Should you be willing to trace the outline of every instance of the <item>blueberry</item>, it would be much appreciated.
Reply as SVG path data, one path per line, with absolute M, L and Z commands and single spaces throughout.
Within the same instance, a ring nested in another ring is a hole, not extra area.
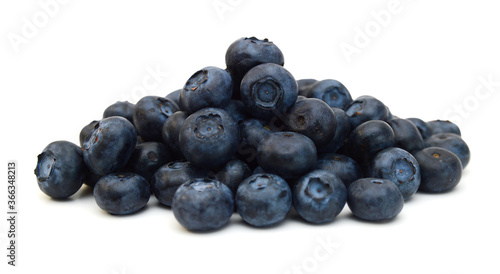
M 234 210 L 234 201 L 233 194 L 227 186 L 217 181 L 208 179 L 194 179 L 185 183 L 179 187 L 174 196 L 172 204 L 173 213 L 178 222 L 184 227 L 191 231 L 210 231 L 221 227 L 228 222 Z
M 349 119 L 345 112 L 341 109 L 337 108 L 331 108 L 335 114 L 336 120 L 336 127 L 333 138 L 325 145 L 317 148 L 319 153 L 335 153 L 344 143 L 344 142 L 348 137 L 351 131 Z
M 239 146 L 238 145 L 237 157 L 242 160 L 249 165 L 253 167 L 257 165 L 257 148 L 261 140 L 269 135 L 271 132 L 270 130 L 264 127 L 265 122 L 255 119 L 248 119 L 241 122 L 239 126 L 240 126 L 241 139 Z
M 285 124 L 289 130 L 302 134 L 310 138 L 318 148 L 325 145 L 334 137 L 337 125 L 335 114 L 329 105 L 323 101 L 315 98 L 307 98 L 296 103 L 288 109 L 288 111 L 284 119 Z
M 204 167 L 210 169 L 217 169 L 225 165 L 235 154 L 238 148 L 239 140 L 239 129 L 238 125 L 234 119 L 229 113 L 221 109 L 213 108 L 206 108 L 196 112 L 188 117 L 181 128 L 179 135 L 179 139 L 181 150 L 188 161 L 194 165 L 200 167 Z
M 370 177 L 386 179 L 392 181 L 399 189 L 403 196 L 404 200 L 408 199 L 418 190 L 421 180 L 420 167 L 416 159 L 408 151 L 398 148 L 388 148 L 378 153 L 372 160 L 370 168 Z
M 395 135 L 390 125 L 383 121 L 377 120 L 372 120 L 363 123 L 357 127 L 351 132 L 347 146 L 348 146 L 349 156 L 356 160 L 359 163 L 364 166 L 368 164 L 370 160 L 375 154 L 384 149 L 392 147 L 395 145 Z
M 284 115 L 286 112 L 296 101 L 298 94 L 297 84 L 292 74 L 281 66 L 276 64 L 269 63 L 256 66 L 247 73 L 242 80 L 240 91 L 242 100 L 245 105 L 247 112 L 257 118 L 266 119 L 272 118 L 273 116 Z
M 55 199 L 64 199 L 69 197 L 78 191 L 82 185 L 87 175 L 87 169 L 85 165 L 80 147 L 68 141 L 57 141 L 51 143 L 45 147 L 42 153 L 38 155 L 38 161 L 34 172 L 37 178 L 38 185 L 45 194 Z
M 408 120 L 414 124 L 417 128 L 419 131 L 421 135 L 424 140 L 431 136 L 432 134 L 431 129 L 427 124 L 426 122 L 418 118 L 409 118 L 406 120 Z
M 292 132 L 275 132 L 263 139 L 258 146 L 257 155 L 258 163 L 266 172 L 276 174 L 286 179 L 301 176 L 314 166 L 317 159 L 316 148 L 311 140 L 307 137 L 301 134 Z
M 99 120 L 94 120 L 84 127 L 82 129 L 80 132 L 79 137 L 80 146 L 83 147 L 83 145 L 86 139 L 92 132 L 94 128 L 99 122 Z
M 310 87 L 309 95 L 308 97 L 312 98 L 316 98 L 320 99 L 324 101 L 331 107 L 339 108 L 345 110 L 350 104 L 353 100 L 348 90 L 343 84 L 336 80 L 330 79 L 319 81 Z
M 403 149 L 410 152 L 416 151 L 420 150 L 424 148 L 424 142 L 422 137 L 417 127 L 411 122 L 405 119 L 395 118 L 387 122 L 393 130 L 395 135 L 395 142 L 396 140 L 395 146 Z
M 228 71 L 231 75 L 235 84 L 236 89 L 239 89 L 240 83 L 246 73 L 255 66 L 266 63 L 274 63 L 283 66 L 284 64 L 284 56 L 280 49 L 272 42 L 267 39 L 260 40 L 255 37 L 250 37 L 248 38 L 241 38 L 233 42 L 226 51 L 225 60 Z
M 242 122 L 248 118 L 248 114 L 246 112 L 245 107 L 242 101 L 240 100 L 231 100 L 228 105 L 224 108 L 237 122 L 237 123 L 241 123 Z
M 253 170 L 252 175 L 256 174 L 267 173 L 261 168 L 263 167 L 258 166 Z
M 166 95 L 166 99 L 167 98 L 171 100 L 180 108 L 181 108 L 180 97 L 180 92 L 181 94 L 182 89 L 178 89 Z M 181 110 L 183 109 L 179 109 Z
M 234 159 L 228 162 L 220 171 L 215 174 L 215 179 L 223 183 L 229 187 L 231 191 L 235 194 L 238 187 L 241 182 L 252 174 L 251 170 L 246 163 L 240 160 Z
M 149 141 L 162 142 L 162 128 L 166 120 L 174 113 L 180 109 L 171 99 L 155 96 L 145 96 L 137 102 L 134 108 L 134 114 L 133 116 L 134 124 L 137 130 L 138 135 L 142 138 L 143 141 Z
M 169 163 L 159 168 L 155 173 L 151 179 L 151 186 L 153 193 L 159 202 L 167 206 L 171 206 L 174 195 L 179 186 L 193 179 L 204 178 L 208 175 L 208 171 L 194 167 L 191 163 L 184 160 L 177 160 Z
M 342 210 L 346 204 L 347 192 L 345 185 L 336 175 L 324 170 L 315 170 L 301 177 L 293 188 L 293 205 L 298 214 L 305 220 L 312 223 L 324 223 L 332 221 Z
M 90 188 L 94 188 L 99 179 L 102 178 L 102 175 L 96 174 L 92 172 L 88 171 L 86 178 L 84 182 L 84 184 L 90 187 Z
M 233 84 L 231 76 L 225 70 L 215 67 L 205 67 L 192 75 L 185 84 L 180 94 L 180 100 L 182 109 L 188 113 L 192 113 L 204 108 L 210 107 L 219 108 L 223 108 L 228 105 L 232 96 L 233 88 Z
M 132 173 L 113 173 L 102 177 L 97 183 L 93 191 L 97 205 L 103 210 L 115 215 L 124 215 L 134 213 L 145 207 L 150 198 L 150 186 L 146 179 L 139 175 Z
M 319 82 L 315 79 L 299 79 L 301 80 L 297 80 L 298 90 L 298 92 L 299 96 L 308 97 L 310 97 L 310 90 L 313 85 L 317 82 Z
M 446 192 L 454 188 L 460 181 L 462 173 L 462 165 L 459 158 L 453 153 L 446 149 L 437 147 L 429 147 L 415 153 L 414 155 L 420 165 L 421 173 L 421 183 L 419 189 L 420 191 L 434 193 L 441 193 Z
M 140 175 L 149 181 L 154 174 L 159 168 L 165 164 L 174 160 L 175 158 L 174 154 L 169 147 L 162 143 L 156 142 L 146 142 L 136 146 L 128 163 L 126 169 L 131 172 Z
M 278 223 L 284 220 L 291 207 L 292 201 L 292 196 L 290 188 L 286 181 L 277 175 L 261 173 L 253 175 L 244 180 L 239 186 L 236 193 L 235 200 L 236 210 L 244 221 L 253 226 L 259 227 L 270 226 Z
M 431 135 L 433 135 L 441 133 L 453 133 L 458 135 L 461 136 L 461 133 L 459 127 L 455 124 L 449 121 L 437 120 L 426 122 L 431 131 Z
M 402 211 L 404 204 L 404 200 L 402 195 L 397 186 L 391 181 L 385 179 L 373 178 L 363 178 L 352 183 L 348 189 L 347 194 L 347 203 L 354 216 L 364 220 L 376 222 L 384 221 L 392 219 L 398 215 Z
M 388 109 L 382 102 L 375 98 L 371 96 L 360 96 L 350 104 L 345 111 L 349 117 L 352 130 L 353 129 L 363 123 L 370 120 L 387 120 L 388 116 Z
M 470 150 L 468 146 L 464 140 L 458 135 L 451 133 L 442 133 L 433 135 L 424 142 L 427 147 L 439 147 L 447 149 L 457 155 L 461 161 L 463 169 L 468 165 L 470 158 Z
M 115 103 L 106 108 L 103 114 L 103 118 L 107 118 L 113 116 L 118 116 L 123 117 L 130 121 L 132 123 L 133 123 L 133 119 L 134 107 L 135 105 L 127 101 L 119 101 Z
M 328 154 L 324 154 L 319 157 L 314 169 L 319 169 L 328 171 L 333 174 L 340 178 L 347 188 L 354 181 L 359 179 L 363 177 L 363 173 L 361 167 L 356 161 L 349 157 L 341 154 L 330 153 Z
M 179 137 L 180 130 L 188 116 L 186 112 L 182 111 L 177 111 L 168 118 L 164 124 L 162 128 L 162 136 L 163 142 L 169 146 L 173 151 L 177 155 L 182 159 L 182 153 L 180 148 Z
M 119 170 L 125 167 L 133 152 L 137 142 L 137 134 L 133 125 L 126 119 L 122 117 L 114 116 L 108 118 L 102 119 L 94 128 L 92 132 L 85 141 L 83 147 L 83 157 L 86 164 L 92 172 L 101 175 L 108 174 Z

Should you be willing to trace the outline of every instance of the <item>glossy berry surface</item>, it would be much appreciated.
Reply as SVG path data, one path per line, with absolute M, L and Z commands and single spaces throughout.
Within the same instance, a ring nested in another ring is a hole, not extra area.
M 420 167 L 416 159 L 408 152 L 399 148 L 389 148 L 380 152 L 372 159 L 371 163 L 369 176 L 376 178 L 386 179 L 392 181 L 400 190 L 405 200 L 409 199 L 419 188 L 421 180 Z
M 293 194 L 293 205 L 298 214 L 305 220 L 312 223 L 324 223 L 332 221 L 342 210 L 346 204 L 347 192 L 345 185 L 339 178 L 332 173 L 325 170 L 315 170 L 301 177 L 294 186 L 292 194 Z
M 238 148 L 239 140 L 239 126 L 231 115 L 222 109 L 212 108 L 206 108 L 196 112 L 188 117 L 181 128 L 179 135 L 179 141 L 181 150 L 186 159 L 194 165 L 201 168 L 214 169 L 220 168 L 228 162 L 235 154 Z
M 428 147 L 414 154 L 415 157 L 419 163 L 421 170 L 421 183 L 419 189 L 420 191 L 432 193 L 441 193 L 449 191 L 457 186 L 460 181 L 462 174 L 462 165 L 459 158 L 453 153 L 446 149 L 437 147 Z
M 84 160 L 86 164 L 92 172 L 101 175 L 108 174 L 119 170 L 125 167 L 133 152 L 137 142 L 137 134 L 133 125 L 126 118 L 114 116 L 102 120 L 96 124 L 91 134 L 86 139 L 82 148 Z
M 67 141 L 57 141 L 51 143 L 45 147 L 41 154 L 38 155 L 38 159 L 35 171 L 34 171 L 37 178 L 38 185 L 45 194 L 55 199 L 64 199 L 69 197 L 79 190 L 87 176 L 87 168 L 83 160 L 82 151 L 77 145 Z
M 391 181 L 385 179 L 371 178 L 363 178 L 352 183 L 348 189 L 347 199 L 347 203 L 354 216 L 364 220 L 376 222 L 384 221 L 392 219 L 398 215 L 402 211 L 404 204 L 404 200 L 402 195 L 397 186 Z
M 100 208 L 109 213 L 117 215 L 124 215 L 136 212 L 145 207 L 150 198 L 150 186 L 146 179 L 139 175 L 132 173 L 113 173 L 100 178 L 93 190 L 95 201 Z
M 263 173 L 259 173 L 251 176 L 244 180 L 237 189 L 235 200 L 236 210 L 244 221 L 253 226 L 259 227 L 270 226 L 278 223 L 284 220 L 291 207 L 292 201 L 292 194 L 290 188 L 285 180 L 276 175 Z
M 234 211 L 234 201 L 233 194 L 227 186 L 217 181 L 208 179 L 194 179 L 185 183 L 178 188 L 174 196 L 172 204 L 172 210 L 175 217 L 182 226 L 191 231 L 210 231 L 221 227 L 227 223 Z

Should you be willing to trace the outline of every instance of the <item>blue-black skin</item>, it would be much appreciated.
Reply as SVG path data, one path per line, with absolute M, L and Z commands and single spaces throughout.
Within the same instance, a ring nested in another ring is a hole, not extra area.
M 133 120 L 138 134 L 144 142 L 150 141 L 161 142 L 162 140 L 162 128 L 165 122 L 171 115 L 179 110 L 179 108 L 173 100 L 163 97 L 153 96 L 145 96 L 137 102 L 134 108 L 134 113 Z
M 463 169 L 467 166 L 470 160 L 470 150 L 468 146 L 464 140 L 458 135 L 451 133 L 442 133 L 433 135 L 429 138 L 425 140 L 426 147 L 439 147 L 447 149 L 455 154 L 461 161 Z
M 317 156 L 316 148 L 311 139 L 301 134 L 293 132 L 275 132 L 263 139 L 260 143 L 257 150 L 257 157 L 259 165 L 268 173 L 276 174 L 286 179 L 299 177 L 307 172 L 316 164 Z
M 226 107 L 229 103 L 232 96 L 233 88 L 233 82 L 229 73 L 222 69 L 210 66 L 202 69 L 193 74 L 187 81 L 180 94 L 180 101 L 182 109 L 188 113 L 192 113 L 207 107 L 222 108 Z
M 259 65 L 251 69 L 243 78 L 240 87 L 241 99 L 245 105 L 247 112 L 257 118 L 268 120 L 275 116 L 283 116 L 292 105 L 296 102 L 298 94 L 298 89 L 297 84 L 292 74 L 281 66 L 276 64 L 268 63 Z
M 278 223 L 284 220 L 291 207 L 292 201 L 292 195 L 290 187 L 284 179 L 274 174 L 260 173 L 251 176 L 244 180 L 239 186 L 236 193 L 235 200 L 236 210 L 244 221 L 253 226 L 260 227 L 270 226 Z
M 310 97 L 310 91 L 311 87 L 319 80 L 313 79 L 299 79 L 301 80 L 297 80 L 298 90 L 299 97 L 300 96 L 306 97 Z
M 363 172 L 361 166 L 353 159 L 347 156 L 339 154 L 333 153 L 326 154 L 320 155 L 314 169 L 319 170 L 317 169 L 325 170 L 339 177 L 347 188 L 353 182 L 363 177 Z
M 188 230 L 202 232 L 209 231 L 220 228 L 228 222 L 234 211 L 234 199 L 231 190 L 224 184 L 215 180 L 207 179 L 194 179 L 185 183 L 178 188 L 174 196 L 172 204 L 172 209 L 175 217 L 180 224 Z
M 257 165 L 257 149 L 258 145 L 262 139 L 268 136 L 271 132 L 270 130 L 264 127 L 265 122 L 260 120 L 254 119 L 247 119 L 239 124 L 241 136 L 241 140 L 238 148 L 237 155 L 238 158 L 248 164 L 249 166 L 254 167 Z
M 419 131 L 421 135 L 424 140 L 428 138 L 432 135 L 431 128 L 428 126 L 426 122 L 418 118 L 409 118 L 406 120 L 408 120 L 414 124 L 417 128 Z
M 91 188 L 94 188 L 99 179 L 103 176 L 102 175 L 96 174 L 89 171 L 88 171 L 87 175 L 85 179 L 84 184 Z
M 305 220 L 312 223 L 322 223 L 331 222 L 342 210 L 346 204 L 347 196 L 347 190 L 341 179 L 328 171 L 322 170 L 314 170 L 301 177 L 294 186 L 292 191 L 293 205 L 297 213 Z
M 335 153 L 343 145 L 345 140 L 348 138 L 351 131 L 350 125 L 349 118 L 343 110 L 338 108 L 331 108 L 335 114 L 337 124 L 333 138 L 325 145 L 317 148 L 319 153 Z
M 386 149 L 378 153 L 371 161 L 369 176 L 375 178 L 380 178 L 392 181 L 399 189 L 403 196 L 404 200 L 408 200 L 419 188 L 421 180 L 420 167 L 418 162 L 410 153 L 403 149 L 394 147 Z
M 378 222 L 389 220 L 394 218 L 402 211 L 404 204 L 404 200 L 402 195 L 398 188 L 392 181 L 378 178 L 362 178 L 352 183 L 348 189 L 347 194 L 347 203 L 354 216 L 367 221 Z
M 261 168 L 263 167 L 258 166 L 252 171 L 252 175 L 256 174 L 265 173 L 267 173 Z
M 162 138 L 164 143 L 168 145 L 177 156 L 179 158 L 183 158 L 183 156 L 180 148 L 179 137 L 179 133 L 181 128 L 188 116 L 187 112 L 181 111 L 177 111 L 168 118 L 164 124 L 162 128 Z
M 384 149 L 392 147 L 395 145 L 395 136 L 394 132 L 388 123 L 380 120 L 371 120 L 364 123 L 353 129 L 349 137 L 347 147 L 348 155 L 357 161 L 361 166 L 366 168 L 373 156 Z
M 133 152 L 137 142 L 137 134 L 133 124 L 123 117 L 115 116 L 103 119 L 94 127 L 92 132 L 85 141 L 82 148 L 84 161 L 89 168 L 91 172 L 101 175 L 105 175 L 122 169 L 127 163 Z
M 182 107 L 180 101 L 180 94 L 182 90 L 183 89 L 178 89 L 166 95 L 166 98 L 171 99 L 182 111 Z
M 113 173 L 102 177 L 95 186 L 93 192 L 96 203 L 103 210 L 115 215 L 124 215 L 134 213 L 145 207 L 149 200 L 151 195 L 150 190 L 150 186 L 147 180 L 141 176 L 133 173 L 126 173 Z
M 461 132 L 458 126 L 457 125 L 450 121 L 436 120 L 432 121 L 428 121 L 427 124 L 431 131 L 431 136 L 436 134 L 443 133 L 453 133 L 458 135 L 461 136 Z
M 153 193 L 160 203 L 167 206 L 171 206 L 174 195 L 179 186 L 190 180 L 198 178 L 205 178 L 209 173 L 207 170 L 194 167 L 191 163 L 184 160 L 177 160 L 169 163 L 159 168 L 155 173 L 151 179 L 150 182 Z
M 79 137 L 80 146 L 83 147 L 83 143 L 84 143 L 87 137 L 87 136 L 91 134 L 96 124 L 99 123 L 99 120 L 94 120 L 84 127 L 82 129 L 80 132 Z
M 127 101 L 118 101 L 106 108 L 104 112 L 103 113 L 103 118 L 107 118 L 113 116 L 118 116 L 123 117 L 130 121 L 132 124 L 133 122 L 133 117 L 134 109 L 135 105 Z
M 421 172 L 421 183 L 418 191 L 433 193 L 441 193 L 449 191 L 455 187 L 460 181 L 462 173 L 462 165 L 459 158 L 453 153 L 447 149 L 436 147 L 428 147 L 414 154 L 420 166 Z
M 339 108 L 345 110 L 350 105 L 353 100 L 348 90 L 343 84 L 336 80 L 330 79 L 318 81 L 310 88 L 309 95 L 308 97 L 313 98 L 317 98 L 324 101 L 331 107 Z
M 128 163 L 125 169 L 133 173 L 140 175 L 149 181 L 154 174 L 159 168 L 167 163 L 172 161 L 176 159 L 175 155 L 169 147 L 162 143 L 156 142 L 146 142 L 136 146 Z
M 413 123 L 406 119 L 395 118 L 388 121 L 387 122 L 393 130 L 395 135 L 395 142 L 396 140 L 395 146 L 403 149 L 409 152 L 417 151 L 424 148 L 424 141 L 417 127 Z
M 228 105 L 224 108 L 237 122 L 238 123 L 240 123 L 247 119 L 249 115 L 246 112 L 245 107 L 242 101 L 240 100 L 231 100 Z
M 55 199 L 64 199 L 69 197 L 78 191 L 86 178 L 88 171 L 84 162 L 81 149 L 76 145 L 67 141 L 55 141 L 46 146 L 42 152 L 38 157 L 36 168 L 34 172 L 37 178 L 38 185 L 45 194 Z
M 252 171 L 246 163 L 242 161 L 237 159 L 233 159 L 228 162 L 220 171 L 215 174 L 215 179 L 223 183 L 229 187 L 231 191 L 235 194 L 238 187 L 241 182 L 252 174 Z
M 329 105 L 320 99 L 312 98 L 307 98 L 296 103 L 289 108 L 283 122 L 287 127 L 287 129 L 304 135 L 310 138 L 317 147 L 321 147 L 329 143 L 334 136 L 337 125 L 335 114 Z
M 221 109 L 213 108 L 205 108 L 190 115 L 185 121 L 179 133 L 179 141 L 181 150 L 186 159 L 194 165 L 203 168 L 217 170 L 226 164 L 235 154 L 238 149 L 240 136 L 238 124 L 232 116 L 227 112 Z
M 386 106 L 379 100 L 374 97 L 370 96 L 361 96 L 356 99 L 349 105 L 345 111 L 349 117 L 352 130 L 364 122 L 371 120 L 387 120 L 389 112 Z
M 225 59 L 227 70 L 231 75 L 235 84 L 239 90 L 240 83 L 246 73 L 255 66 L 266 63 L 274 63 L 283 66 L 284 64 L 284 56 L 280 49 L 272 42 L 267 39 L 261 40 L 254 37 L 250 37 L 248 38 L 241 38 L 233 42 L 228 48 L 226 52 Z

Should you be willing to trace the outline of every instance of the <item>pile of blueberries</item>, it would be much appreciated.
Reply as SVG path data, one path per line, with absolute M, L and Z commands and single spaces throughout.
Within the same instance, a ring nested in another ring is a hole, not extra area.
M 118 102 L 105 109 L 102 120 L 92 122 L 80 131 L 80 147 L 68 141 L 57 141 L 48 145 L 39 156 L 35 172 L 40 189 L 53 199 L 66 199 L 78 191 L 83 184 L 92 187 L 97 206 L 114 215 L 131 214 L 144 208 L 153 194 L 160 203 L 171 208 L 178 222 L 190 231 L 210 231 L 224 226 L 235 211 L 250 225 L 258 227 L 272 226 L 284 220 L 293 206 L 297 214 L 309 223 L 330 223 L 343 209 L 346 203 L 355 216 L 364 220 L 378 222 L 392 219 L 400 213 L 406 200 L 418 191 L 437 193 L 447 192 L 457 185 L 470 158 L 469 148 L 461 137 L 459 128 L 451 122 L 438 120 L 425 122 L 417 118 L 402 119 L 392 115 L 387 106 L 373 96 L 361 96 L 354 100 L 344 85 L 336 80 L 295 79 L 284 67 L 284 56 L 273 42 L 252 37 L 237 39 L 226 51 L 226 69 L 209 66 L 194 73 L 182 88 L 163 97 L 147 95 L 136 103 Z

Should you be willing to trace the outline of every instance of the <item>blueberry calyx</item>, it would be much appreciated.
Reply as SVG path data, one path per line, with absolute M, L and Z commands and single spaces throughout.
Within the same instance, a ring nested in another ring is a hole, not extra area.
M 306 190 L 305 188 L 305 193 L 312 198 L 316 200 L 321 200 L 332 193 L 332 191 L 331 186 L 327 183 L 323 182 L 320 178 L 314 177 L 310 178 Z
M 395 176 L 400 184 L 402 184 L 406 182 L 414 180 L 414 174 L 416 174 L 416 168 L 414 163 L 404 158 L 403 159 L 399 159 L 394 162 L 393 171 L 394 169 L 395 175 Z
M 48 180 L 53 171 L 56 160 L 56 159 L 52 152 L 51 151 L 47 151 L 43 153 L 41 153 L 38 157 L 38 164 L 35 170 L 35 176 L 36 174 L 38 180 L 43 181 L 44 181 Z
M 186 83 L 187 91 L 195 91 L 204 83 L 208 80 L 208 71 L 204 69 L 202 69 L 195 73 L 190 80 Z
M 222 123 L 222 119 L 219 114 L 212 114 L 204 115 L 197 118 L 195 123 L 196 127 L 194 128 L 194 132 L 197 137 L 202 139 L 207 138 L 217 139 L 224 134 L 224 127 Z
M 261 79 L 254 84 L 252 88 L 251 95 L 252 98 L 255 102 L 258 107 L 266 109 L 272 108 L 277 105 L 277 103 L 281 101 L 284 93 L 280 84 L 275 81 L 272 77 L 266 77 Z

